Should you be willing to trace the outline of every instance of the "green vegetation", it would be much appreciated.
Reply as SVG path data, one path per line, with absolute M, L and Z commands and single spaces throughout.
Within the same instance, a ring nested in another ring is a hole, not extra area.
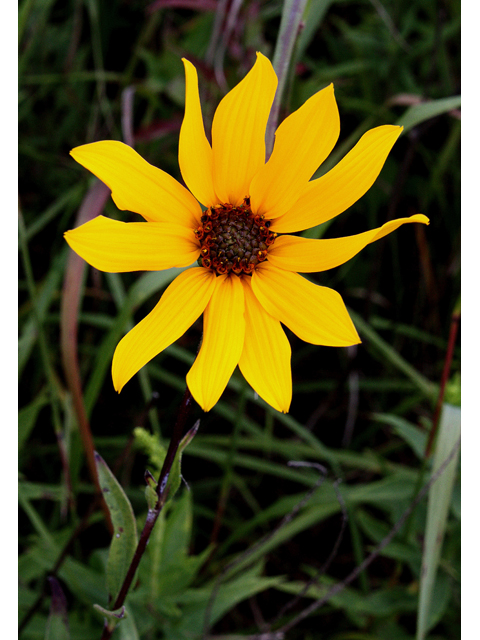
M 342 127 L 339 142 L 319 173 L 332 167 L 369 128 L 390 122 L 406 126 L 374 186 L 360 201 L 330 223 L 304 233 L 309 237 L 349 235 L 380 226 L 389 219 L 421 212 L 430 217 L 430 226 L 408 225 L 367 248 L 344 266 L 311 278 L 342 293 L 363 342 L 357 347 L 335 349 L 305 344 L 291 334 L 294 395 L 290 414 L 280 415 L 255 396 L 237 370 L 216 407 L 206 415 L 196 406 L 189 428 L 200 418 L 199 431 L 183 451 L 181 475 L 178 463 L 171 481 L 177 491 L 161 513 L 138 571 L 113 637 L 124 640 L 242 638 L 282 630 L 288 640 L 454 640 L 460 636 L 460 497 L 456 457 L 431 488 L 426 485 L 454 445 L 460 410 L 459 348 L 448 341 L 458 320 L 460 232 L 459 2 L 426 0 L 357 2 L 310 0 L 287 81 L 281 118 L 333 81 Z M 184 101 L 183 56 L 197 65 L 207 129 L 219 100 L 251 67 L 258 49 L 272 59 L 284 3 L 273 0 L 249 0 L 245 2 L 179 1 L 21 0 L 19 13 L 20 241 L 19 435 L 20 513 L 19 614 L 22 640 L 101 638 L 109 591 L 119 590 L 123 561 L 131 557 L 151 499 L 152 480 L 144 484 L 145 468 L 157 479 L 200 336 L 201 321 L 148 365 L 117 396 L 109 374 L 114 347 L 127 330 L 150 310 L 179 269 L 143 274 L 103 274 L 72 258 L 62 234 L 85 216 L 100 213 L 126 221 L 137 217 L 117 210 L 104 187 L 67 155 L 71 147 L 98 139 L 129 141 L 147 160 L 180 180 L 177 156 Z M 113 527 L 128 531 L 112 549 L 108 511 L 95 497 L 95 460 L 84 452 L 89 426 L 102 466 L 102 480 L 110 489 Z M 451 358 L 443 415 L 437 410 L 449 346 Z M 422 562 L 427 564 L 428 584 L 421 585 Z M 438 442 L 429 442 L 437 424 Z

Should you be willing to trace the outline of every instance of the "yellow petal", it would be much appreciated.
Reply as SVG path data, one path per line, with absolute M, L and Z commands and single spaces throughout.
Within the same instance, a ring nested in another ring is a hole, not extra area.
M 219 202 L 215 193 L 213 185 L 213 159 L 211 147 L 206 137 L 205 133 L 198 88 L 198 80 L 196 68 L 187 59 L 182 59 L 185 67 L 186 88 L 185 101 L 185 113 L 180 132 L 179 143 L 179 164 L 183 179 L 190 190 L 201 203 L 207 208 Z
M 71 248 L 92 266 L 102 271 L 109 272 L 154 271 L 174 267 L 188 266 L 197 260 L 200 254 L 200 248 L 192 230 L 179 225 L 150 222 L 140 222 L 126 223 L 99 216 L 77 228 L 66 232 L 64 236 Z
M 204 310 L 209 301 L 215 287 L 215 274 L 201 267 L 196 267 L 183 272 L 170 284 L 153 310 L 122 339 L 115 350 L 112 365 L 112 376 L 115 389 L 119 393 L 124 385 L 150 360 L 184 334 L 187 329 L 194 323 Z
M 385 125 L 373 129 L 364 134 L 352 150 L 332 169 L 323 176 L 309 183 L 304 192 L 290 210 L 281 217 L 274 220 L 270 229 L 280 233 L 290 233 L 310 228 L 331 219 L 344 211 L 364 195 L 373 184 L 378 176 L 393 145 L 402 131 L 402 127 L 390 125 Z
M 264 310 L 253 293 L 251 285 L 251 278 L 245 277 L 240 280 L 244 286 L 245 296 L 245 342 L 239 363 L 239 367 L 246 380 L 261 397 L 276 410 L 287 413 L 291 403 L 292 396 L 291 347 L 279 321 L 275 319 Z
M 246 77 L 229 92 L 221 101 L 215 113 L 212 128 L 213 170 L 215 192 L 223 203 L 241 204 L 244 197 L 249 195 L 250 184 L 253 177 L 265 162 L 265 129 L 276 89 L 277 79 L 270 61 L 260 53 L 257 53 L 256 63 Z
M 244 294 L 242 285 L 239 277 L 223 275 L 216 278 L 216 287 L 204 314 L 204 331 L 201 349 L 192 367 L 187 375 L 187 384 L 194 398 L 204 411 L 209 411 L 217 402 L 224 390 L 240 358 L 243 349 L 245 329 L 244 304 Z
M 334 290 L 314 284 L 295 273 L 281 270 L 266 261 L 254 271 L 252 277 L 252 287 L 256 297 L 267 312 L 287 326 L 301 339 L 312 344 L 331 346 L 347 346 L 361 342 L 340 295 Z
M 163 171 L 151 165 L 129 146 L 117 141 L 100 141 L 74 148 L 70 153 L 75 160 L 94 174 L 111 189 L 113 200 L 119 209 L 132 211 L 141 215 L 148 221 L 165 222 L 184 225 L 193 228 L 198 226 L 201 214 L 201 208 L 193 196 L 179 183 L 172 177 Z
M 333 83 L 307 100 L 300 108 L 285 119 L 276 131 L 274 149 L 269 161 L 260 169 L 253 179 L 250 190 L 252 210 L 256 213 L 263 214 L 272 219 L 284 214 L 292 207 L 306 187 L 310 179 L 320 165 L 330 153 L 338 138 L 340 130 L 339 114 L 334 95 Z
M 358 253 L 367 245 L 389 234 L 404 224 L 417 222 L 425 224 L 429 224 L 428 218 L 420 213 L 410 217 L 393 220 L 386 223 L 379 228 L 355 235 L 331 239 L 310 239 L 287 235 L 277 238 L 268 255 L 269 262 L 277 267 L 290 271 L 296 271 L 304 273 L 324 271 L 338 266 L 346 262 Z

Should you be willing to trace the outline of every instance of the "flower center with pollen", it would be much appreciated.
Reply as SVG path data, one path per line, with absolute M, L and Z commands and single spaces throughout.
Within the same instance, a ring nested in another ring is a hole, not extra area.
M 239 207 L 228 204 L 215 205 L 205 211 L 201 218 L 201 224 L 194 232 L 201 244 L 199 263 L 205 268 L 213 270 L 219 275 L 232 272 L 238 275 L 244 273 L 250 275 L 258 264 L 267 258 L 268 247 L 272 245 L 277 235 L 269 230 L 271 222 L 262 215 L 255 215 L 251 210 L 248 196 Z

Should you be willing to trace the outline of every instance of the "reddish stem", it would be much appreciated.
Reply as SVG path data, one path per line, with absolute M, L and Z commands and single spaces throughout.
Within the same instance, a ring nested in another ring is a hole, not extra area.
M 450 330 L 447 349 L 443 371 L 441 380 L 439 396 L 437 402 L 433 418 L 432 425 L 425 451 L 425 459 L 426 461 L 431 454 L 432 447 L 438 428 L 439 419 L 442 407 L 446 384 L 449 378 L 458 328 L 460 318 L 460 314 L 454 313 L 451 320 Z
M 123 605 L 148 542 L 150 536 L 157 519 L 166 501 L 168 490 L 166 492 L 169 475 L 179 446 L 184 432 L 186 423 L 192 407 L 193 401 L 192 396 L 187 386 L 177 417 L 172 435 L 156 488 L 158 499 L 154 508 L 148 510 L 146 520 L 133 558 L 126 575 L 119 593 L 112 608 L 113 612 L 123 606 Z M 106 621 L 104 627 L 101 640 L 107 640 L 111 637 L 113 630 Z

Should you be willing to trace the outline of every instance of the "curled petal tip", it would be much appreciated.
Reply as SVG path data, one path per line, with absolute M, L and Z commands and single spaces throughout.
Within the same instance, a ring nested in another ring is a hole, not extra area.
M 430 223 L 430 219 L 426 216 L 424 214 L 418 213 L 419 214 L 415 214 L 409 219 L 415 222 L 424 224 L 429 225 Z

